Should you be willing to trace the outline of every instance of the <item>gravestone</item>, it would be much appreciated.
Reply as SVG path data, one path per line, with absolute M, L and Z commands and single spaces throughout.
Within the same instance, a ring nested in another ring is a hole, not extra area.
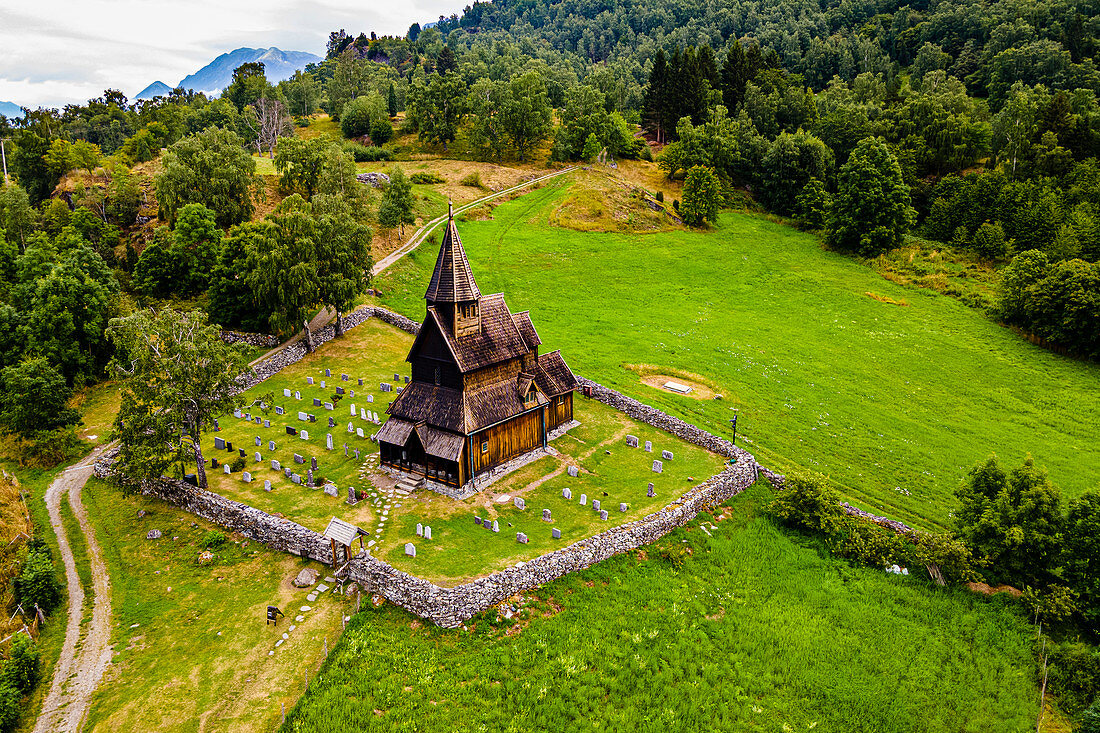
M 361 378 L 358 378 L 357 382 L 359 386 L 363 386 L 364 382 L 365 381 Z
M 269 419 L 264 419 L 262 424 L 264 428 L 269 428 L 271 427 L 271 423 Z
M 349 422 L 347 427 L 347 431 L 348 433 L 352 433 L 355 431 L 355 427 L 353 423 Z
M 348 455 L 348 447 L 347 442 L 343 443 L 343 448 L 345 457 L 349 456 Z
M 608 520 L 608 512 L 605 510 L 601 510 L 600 513 L 600 518 L 603 522 Z
M 238 451 L 239 457 L 244 458 L 245 458 L 247 454 L 245 450 L 243 448 L 239 448 Z
M 321 406 L 321 403 L 322 404 L 320 399 L 316 397 L 313 398 L 313 405 L 316 406 Z
M 405 548 L 405 556 L 416 557 L 416 550 L 415 546 L 411 543 L 406 543 Z
M 304 429 L 300 431 L 300 435 L 299 437 L 303 440 L 308 440 L 309 438 L 308 432 Z
M 310 386 L 314 385 L 314 378 L 310 376 L 311 377 L 306 377 L 306 379 L 307 385 L 311 385 Z
M 316 421 L 316 416 L 313 414 L 308 414 L 308 419 L 310 423 L 315 423 Z
M 645 441 L 644 448 L 645 452 L 652 452 L 652 442 L 650 441 Z
M 360 419 L 364 420 L 368 420 L 367 414 L 365 408 L 360 408 Z
M 572 497 L 571 488 L 563 488 L 562 493 L 563 498 L 569 501 Z
M 307 477 L 306 481 L 307 485 L 312 486 L 314 485 L 314 473 L 312 468 L 307 470 Z M 335 496 L 335 493 L 332 494 Z
M 233 444 L 231 441 L 227 441 L 226 444 L 226 450 L 230 452 L 234 451 L 233 450 Z
M 277 471 L 281 470 L 281 466 L 280 461 L 276 459 L 271 459 L 271 468 Z
M 338 385 L 335 389 L 335 393 L 338 395 L 345 395 L 346 393 L 344 388 L 339 386 Z
M 329 483 L 324 486 L 324 493 L 334 498 L 338 497 L 338 491 L 337 487 L 333 484 Z
M 312 470 L 317 470 L 318 466 L 318 463 L 316 457 L 311 457 L 310 462 L 310 463 Z
M 297 414 L 297 418 L 301 421 L 308 421 L 308 417 L 306 413 L 299 411 Z
M 245 420 L 250 422 L 252 421 L 252 417 L 250 413 L 246 413 L 244 417 Z
M 331 369 L 327 368 L 325 370 L 325 376 L 327 377 L 331 377 Z
M 669 461 L 673 460 L 673 452 L 666 450 L 662 450 L 662 459 Z
M 627 510 L 627 504 L 625 503 L 620 503 L 619 507 L 619 511 L 625 513 Z
M 224 439 L 220 437 L 214 437 L 214 448 L 220 450 L 224 450 L 226 443 Z
M 424 537 L 427 541 L 432 539 L 432 532 L 430 526 L 424 526 Z
M 242 411 L 238 409 L 233 412 L 235 418 L 239 419 L 243 417 L 243 415 Z
M 421 523 L 417 523 L 416 528 L 416 532 L 417 536 L 421 536 L 422 537 L 424 533 L 423 525 Z
M 567 471 L 568 475 L 571 477 L 579 477 L 579 472 L 578 467 L 573 465 L 569 465 Z
M 495 533 L 499 533 L 500 530 L 498 521 L 494 520 L 492 524 L 491 530 Z
M 254 455 L 255 462 L 262 462 L 263 458 L 262 459 L 262 454 L 259 452 L 255 452 Z
M 490 528 L 490 524 L 488 519 L 485 519 L 482 526 L 487 530 L 491 529 Z
M 276 450 L 276 445 L 274 441 L 269 441 L 268 444 L 269 450 L 273 451 Z
M 358 502 L 354 488 L 349 486 L 348 489 L 348 496 L 347 503 L 353 505 Z
M 517 542 L 519 543 L 528 544 L 528 539 L 524 533 L 520 532 L 517 535 Z
M 276 414 L 281 415 L 285 414 L 285 412 L 284 408 L 280 406 L 276 406 L 275 409 Z
M 408 376 L 404 376 L 404 382 L 405 384 L 409 384 L 410 380 L 410 377 Z
M 320 383 L 320 387 L 322 388 L 326 388 L 326 384 L 325 380 L 321 380 Z
M 659 474 L 663 472 L 663 463 L 659 460 L 653 460 L 652 471 Z
M 555 539 L 560 539 L 561 537 L 561 533 L 560 529 L 556 528 L 552 528 L 552 538 Z
M 373 395 L 368 394 L 367 397 L 367 402 L 369 403 L 373 403 L 374 401 Z
M 324 405 L 325 409 L 330 411 L 334 410 L 334 406 L 333 403 L 329 402 L 325 402 Z
M 655 496 L 655 491 L 653 483 L 648 483 L 647 497 L 651 498 Z
M 253 421 L 258 425 L 262 424 L 265 421 L 259 416 L 254 416 Z
M 293 455 L 293 459 L 296 464 L 304 464 L 305 460 L 303 456 L 299 454 L 295 453 Z
M 345 382 L 349 381 L 349 376 L 346 374 L 341 373 L 341 380 Z
M 395 373 L 394 376 L 394 381 L 396 382 L 400 381 L 400 377 L 401 378 L 399 374 Z
M 482 518 L 479 516 L 475 516 L 474 519 L 474 524 L 480 526 L 482 523 Z
M 231 474 L 231 468 L 229 464 L 223 464 L 224 473 L 227 474 Z
M 601 505 L 601 501 L 597 499 L 593 499 L 591 503 L 592 509 L 595 511 L 600 511 Z
M 326 450 L 333 450 L 333 437 L 331 433 L 326 434 Z
M 258 447 L 262 446 L 262 440 L 260 436 L 255 436 L 254 441 L 256 446 Z
M 586 494 L 582 493 L 580 496 L 579 502 L 580 506 L 586 506 L 587 504 L 587 498 Z
M 270 492 L 272 489 L 272 485 L 270 480 L 265 480 L 264 483 L 264 490 Z
M 356 460 L 359 460 L 360 456 L 360 451 L 357 447 L 354 451 Z
M 242 477 L 243 481 L 247 483 L 251 483 L 252 481 L 252 474 L 246 471 L 242 473 Z
M 547 508 L 543 510 L 542 520 L 546 522 L 553 522 L 551 515 L 551 510 Z
M 292 482 L 300 486 L 302 482 L 302 478 L 298 473 L 293 473 L 291 477 Z
M 639 439 L 635 436 L 629 434 L 626 438 L 626 443 L 628 447 L 637 448 L 639 445 Z
M 294 394 L 294 398 L 298 400 L 302 399 L 299 391 L 295 391 Z
M 350 404 L 350 416 L 355 417 L 356 413 L 357 415 L 357 410 L 356 406 L 354 403 Z
M 336 422 L 334 418 L 330 416 L 328 418 L 328 428 L 333 428 L 336 426 Z
M 293 470 L 289 467 L 284 467 L 283 469 L 284 475 L 288 478 L 290 478 L 293 474 Z
M 357 427 L 356 432 L 357 437 L 362 438 L 364 437 L 364 433 L 362 428 L 358 428 Z
M 525 500 L 521 497 L 515 497 L 513 501 L 514 504 L 517 509 L 524 510 L 525 508 Z
M 219 461 L 215 458 L 211 458 L 211 469 L 217 468 L 220 465 Z

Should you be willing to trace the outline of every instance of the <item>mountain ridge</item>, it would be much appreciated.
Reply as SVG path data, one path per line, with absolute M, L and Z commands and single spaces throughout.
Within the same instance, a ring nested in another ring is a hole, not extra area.
M 199 70 L 186 76 L 175 87 L 158 80 L 149 85 L 136 95 L 134 99 L 147 99 L 168 94 L 174 88 L 180 87 L 211 95 L 218 94 L 231 83 L 234 70 L 244 63 L 259 62 L 264 64 L 266 78 L 273 83 L 289 78 L 298 70 L 310 63 L 318 63 L 324 59 L 320 56 L 306 51 L 284 51 L 274 46 L 267 48 L 256 48 L 242 47 L 221 54 Z
M 0 101 L 0 115 L 1 115 L 10 119 L 17 118 L 21 118 L 23 115 L 22 108 L 17 104 L 7 101 Z

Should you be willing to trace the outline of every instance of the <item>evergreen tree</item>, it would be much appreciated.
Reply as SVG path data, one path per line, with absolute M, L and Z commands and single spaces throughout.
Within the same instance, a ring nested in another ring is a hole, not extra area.
M 655 55 L 643 103 L 643 116 L 646 128 L 655 136 L 658 143 L 666 143 L 667 135 L 665 110 L 667 106 L 667 101 L 669 81 L 669 69 L 664 49 L 658 49 Z
M 388 89 L 387 98 L 387 112 L 390 117 L 395 117 L 399 112 L 395 86 L 391 81 Z

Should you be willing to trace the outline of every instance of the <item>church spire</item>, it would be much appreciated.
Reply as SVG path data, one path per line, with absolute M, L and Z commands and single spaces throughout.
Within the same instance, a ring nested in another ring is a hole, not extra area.
M 429 304 L 442 303 L 458 303 L 476 301 L 481 295 L 473 275 L 453 219 L 453 204 L 448 203 L 448 220 L 433 274 L 425 296 Z

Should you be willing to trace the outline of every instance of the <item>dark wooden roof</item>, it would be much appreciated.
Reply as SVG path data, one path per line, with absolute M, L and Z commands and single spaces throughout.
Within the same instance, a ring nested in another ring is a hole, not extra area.
M 462 394 L 457 390 L 415 381 L 404 387 L 388 410 L 389 415 L 416 424 L 424 421 L 430 425 L 461 433 L 466 432 Z
M 542 343 L 534 327 L 530 317 L 529 311 L 512 314 L 512 319 L 529 349 L 533 349 Z
M 377 434 L 377 440 L 395 445 L 405 445 L 408 438 L 415 428 L 415 424 L 410 421 L 391 416 L 384 424 Z
M 541 391 L 548 396 L 555 396 L 575 389 L 577 382 L 576 378 L 562 357 L 560 351 L 555 351 L 539 355 L 535 377 L 536 383 Z
M 537 409 L 533 406 L 525 406 L 515 381 L 510 380 L 492 384 L 477 390 L 467 392 L 465 399 L 468 432 L 473 432 L 501 422 L 530 409 Z M 540 407 L 548 403 L 546 397 L 540 393 L 538 403 Z
M 465 440 L 463 436 L 440 430 L 427 425 L 420 425 L 415 429 L 427 454 L 448 460 L 457 462 L 460 458 Z
M 456 338 L 434 307 L 428 306 L 428 314 L 445 338 L 460 370 L 465 373 L 507 360 L 524 356 L 530 350 L 514 321 L 501 293 L 481 297 L 480 302 L 481 327 L 479 332 Z
M 442 302 L 457 302 L 472 301 L 480 298 L 480 292 L 473 275 L 453 219 L 449 217 L 435 267 L 425 298 L 429 303 Z

